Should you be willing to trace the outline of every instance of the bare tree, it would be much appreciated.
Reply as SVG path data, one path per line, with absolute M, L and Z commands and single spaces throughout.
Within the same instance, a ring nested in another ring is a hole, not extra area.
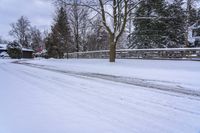
M 110 62 L 115 62 L 116 54 L 116 47 L 117 43 L 122 35 L 124 31 L 129 17 L 128 17 L 131 12 L 142 0 L 87 0 L 89 1 L 79 3 L 78 6 L 82 6 L 87 7 L 95 12 L 101 16 L 101 21 L 103 24 L 109 35 L 109 39 L 110 55 Z M 66 5 L 70 5 L 72 4 L 67 1 L 63 0 L 59 0 L 65 3 Z
M 135 3 L 130 0 L 114 0 L 110 1 L 98 0 L 99 2 L 100 7 L 100 11 L 102 18 L 102 22 L 109 34 L 109 38 L 110 56 L 110 62 L 115 62 L 116 54 L 116 46 L 125 29 L 127 23 L 128 17 L 131 12 L 132 8 L 133 10 L 139 2 Z M 112 11 L 112 13 L 106 10 L 106 7 L 110 7 L 110 8 Z M 109 17 L 111 20 L 112 25 L 110 27 L 110 25 L 107 18 Z M 131 5 L 131 9 L 130 7 Z
M 18 19 L 16 23 L 12 23 L 11 26 L 12 30 L 11 28 L 11 31 L 8 33 L 12 36 L 22 45 L 22 47 L 26 48 L 30 48 L 30 21 L 25 16 L 21 16 L 20 19 Z
M 76 52 L 79 52 L 82 44 L 82 39 L 84 39 L 84 36 L 86 28 L 87 22 L 86 23 L 87 19 L 88 12 L 86 8 L 81 6 L 78 6 L 79 2 L 79 0 L 73 0 L 73 2 L 71 6 L 70 13 L 69 19 L 70 17 L 70 19 L 73 32 L 74 40 L 76 47 Z
M 39 29 L 38 29 L 35 27 L 31 27 L 30 31 L 31 33 L 31 44 L 32 48 L 34 51 L 35 52 L 39 52 L 43 50 L 44 40 L 43 42 L 42 34 Z
M 103 25 L 101 22 L 100 17 L 96 17 L 98 18 L 94 21 L 93 22 L 91 26 L 90 32 L 88 33 L 87 40 L 87 50 L 91 51 L 102 50 L 106 50 L 110 49 L 108 47 L 108 34 Z

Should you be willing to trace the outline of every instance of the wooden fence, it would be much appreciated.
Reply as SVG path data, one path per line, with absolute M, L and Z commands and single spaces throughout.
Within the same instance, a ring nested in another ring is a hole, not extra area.
M 158 49 L 120 49 L 116 50 L 116 58 L 121 59 L 200 59 L 200 48 L 160 48 Z M 65 54 L 65 58 L 101 58 L 106 59 L 104 58 L 109 58 L 109 50 L 102 50 L 100 51 L 93 51 L 81 52 L 77 52 Z

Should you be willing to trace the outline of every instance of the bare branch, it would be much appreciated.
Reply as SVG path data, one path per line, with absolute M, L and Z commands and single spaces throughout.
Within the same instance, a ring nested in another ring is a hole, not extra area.
M 128 1 L 126 0 L 124 0 L 125 7 L 124 10 L 124 16 L 125 14 L 123 21 L 122 27 L 119 31 L 119 33 L 120 34 L 116 35 L 116 42 L 117 42 L 123 33 L 126 25 L 128 14 Z
M 109 33 L 109 34 L 113 34 L 111 30 L 108 26 L 106 20 L 105 12 L 104 7 L 102 0 L 99 0 L 100 5 L 101 9 L 101 14 L 103 22 L 103 24 Z

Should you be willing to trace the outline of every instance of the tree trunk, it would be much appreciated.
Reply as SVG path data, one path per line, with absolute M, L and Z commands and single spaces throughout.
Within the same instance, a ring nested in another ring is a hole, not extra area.
M 78 55 L 79 50 L 79 46 L 78 37 L 76 37 L 76 46 L 77 58 L 79 58 L 79 53 Z M 77 36 L 78 36 L 78 35 L 77 34 Z
M 65 58 L 69 59 L 68 50 L 66 54 L 67 57 Z
M 110 38 L 109 44 L 110 42 L 109 46 L 110 44 L 110 48 L 109 55 L 110 53 L 109 61 L 111 62 L 115 62 L 116 54 L 116 45 L 114 41 L 114 39 L 115 38 L 111 37 Z

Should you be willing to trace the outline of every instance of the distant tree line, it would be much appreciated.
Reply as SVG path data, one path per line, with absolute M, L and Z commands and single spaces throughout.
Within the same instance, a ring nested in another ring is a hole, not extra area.
M 62 7 L 66 9 L 66 15 L 69 23 L 68 26 L 69 30 L 71 27 L 71 33 L 70 38 L 73 40 L 67 39 L 71 42 L 70 52 L 75 51 L 77 52 L 82 51 L 99 50 L 110 49 L 110 62 L 114 62 L 116 53 L 115 54 L 116 48 L 169 48 L 190 47 L 190 44 L 188 42 L 188 27 L 200 20 L 200 10 L 196 8 L 194 4 L 195 0 L 187 0 L 187 3 L 183 0 L 165 1 L 167 0 L 137 0 L 139 1 L 131 0 L 110 0 L 106 1 L 100 0 L 91 1 L 71 0 L 56 0 L 55 4 L 58 8 L 57 10 Z M 110 8 L 111 12 L 107 12 L 106 8 Z
M 68 57 L 68 53 L 73 52 L 89 51 L 96 50 L 102 50 L 109 49 L 108 42 L 108 34 L 100 20 L 100 16 L 91 19 L 90 13 L 88 8 L 84 6 L 79 6 L 81 1 L 77 0 L 73 0 L 68 2 L 71 4 L 66 4 L 66 2 L 61 0 L 57 0 L 55 4 L 56 8 L 56 14 L 54 20 L 54 22 L 52 26 L 46 42 L 46 46 L 47 52 L 49 57 L 59 58 L 63 58 L 65 52 L 65 56 Z
M 36 52 L 45 49 L 49 58 L 59 58 L 68 57 L 68 53 L 75 52 L 98 50 L 110 50 L 110 62 L 114 62 L 116 53 L 115 52 L 117 48 L 166 48 L 189 47 L 188 38 L 188 27 L 200 20 L 200 10 L 195 8 L 195 0 L 187 0 L 187 3 L 183 0 L 174 0 L 169 2 L 165 0 L 106 0 L 108 1 L 100 0 L 55 0 L 54 4 L 56 8 L 54 22 L 52 23 L 50 31 L 44 33 L 35 27 L 32 27 L 29 20 L 23 16 L 15 23 L 11 24 L 12 29 L 9 34 L 14 37 L 24 48 L 31 48 Z
M 45 34 L 42 35 L 42 32 L 36 27 L 31 26 L 31 24 L 28 18 L 24 16 L 21 16 L 17 21 L 16 23 L 12 23 L 11 26 L 11 31 L 9 33 L 14 39 L 15 37 L 15 43 L 19 43 L 23 48 L 32 49 L 35 51 L 33 52 L 40 52 L 43 48 L 44 50 L 45 41 L 44 43 L 45 38 Z

